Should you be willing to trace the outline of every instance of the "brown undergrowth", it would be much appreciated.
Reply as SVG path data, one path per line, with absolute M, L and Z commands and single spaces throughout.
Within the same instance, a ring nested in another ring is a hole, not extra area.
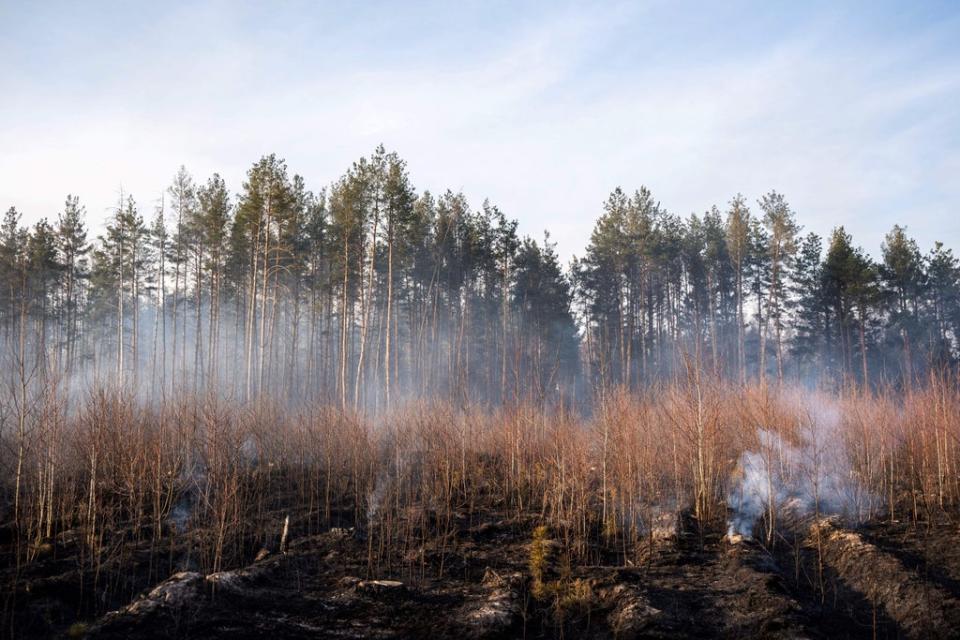
M 681 536 L 699 549 L 708 548 L 711 535 L 726 528 L 730 486 L 745 451 L 762 450 L 760 431 L 775 433 L 779 441 L 799 448 L 817 408 L 829 405 L 838 418 L 829 425 L 847 470 L 861 491 L 877 498 L 856 520 L 922 523 L 951 521 L 960 499 L 960 393 L 955 380 L 934 376 L 922 387 L 903 392 L 817 391 L 733 385 L 693 378 L 640 393 L 610 392 L 588 412 L 527 405 L 497 408 L 417 401 L 375 416 L 345 412 L 326 406 L 281 407 L 265 401 L 244 406 L 211 397 L 188 397 L 162 404 L 139 404 L 123 392 L 96 391 L 69 405 L 53 391 L 24 421 L 24 429 L 1 431 L 0 558 L 2 565 L 4 635 L 19 636 L 24 628 L 66 629 L 75 622 L 93 620 L 182 569 L 208 575 L 249 565 L 262 549 L 278 553 L 286 516 L 291 541 L 346 528 L 363 544 L 363 580 L 389 576 L 417 585 L 450 574 L 463 560 L 462 527 L 489 526 L 492 512 L 523 527 L 533 599 L 551 603 L 556 613 L 585 612 L 597 586 L 576 574 L 581 567 L 639 567 L 656 562 L 659 538 Z M 786 505 L 772 501 L 756 524 L 757 538 L 772 556 L 811 552 Z M 39 622 L 28 610 L 56 575 L 78 588 L 72 600 Z M 770 449 L 770 466 L 792 463 L 780 452 Z M 794 577 L 804 574 L 797 559 Z

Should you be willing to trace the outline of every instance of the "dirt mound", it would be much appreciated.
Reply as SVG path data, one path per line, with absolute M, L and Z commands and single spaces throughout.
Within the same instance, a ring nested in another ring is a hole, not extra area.
M 950 595 L 904 566 L 897 558 L 866 541 L 860 534 L 840 527 L 837 520 L 827 518 L 815 522 L 811 527 L 809 544 L 821 550 L 824 561 L 852 588 L 863 594 L 870 603 L 883 607 L 889 616 L 897 622 L 905 635 L 916 638 L 954 637 L 960 621 L 960 602 Z

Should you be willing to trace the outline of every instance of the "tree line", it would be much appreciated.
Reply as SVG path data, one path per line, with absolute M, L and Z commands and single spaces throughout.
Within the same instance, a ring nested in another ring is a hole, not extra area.
M 743 382 L 751 379 L 819 383 L 909 384 L 931 371 L 955 366 L 960 325 L 960 273 L 956 256 L 939 241 L 925 256 L 903 226 L 895 225 L 882 242 L 879 260 L 874 260 L 842 226 L 836 227 L 826 241 L 815 233 L 803 233 L 797 217 L 783 194 L 772 191 L 762 196 L 754 207 L 739 193 L 729 203 L 725 212 L 714 206 L 706 213 L 683 219 L 664 210 L 643 187 L 631 196 L 617 188 L 606 202 L 582 260 L 574 260 L 571 270 L 584 338 L 587 369 L 601 387 L 614 383 L 632 386 L 648 380 L 688 371 L 691 361 L 700 369 Z
M 269 397 L 290 401 L 318 399 L 349 408 L 385 408 L 397 399 L 440 395 L 490 403 L 588 397 L 616 386 L 636 388 L 696 371 L 731 380 L 907 384 L 931 370 L 956 366 L 960 333 L 960 262 L 939 242 L 925 255 L 900 225 L 889 231 L 876 261 L 840 226 L 826 240 L 804 231 L 784 195 L 771 191 L 754 204 L 738 194 L 726 206 L 684 218 L 666 211 L 645 187 L 631 194 L 617 187 L 606 201 L 583 256 L 564 268 L 547 233 L 541 241 L 519 236 L 517 223 L 487 201 L 473 209 L 461 193 L 416 192 L 403 159 L 381 147 L 355 163 L 335 182 L 315 193 L 274 154 L 255 162 L 235 196 L 217 173 L 200 183 L 182 166 L 150 212 L 121 191 L 100 235 L 92 239 L 80 198 L 69 195 L 55 221 L 43 219 L 28 229 L 12 206 L 0 224 L 0 316 L 4 356 L 23 393 L 29 382 L 118 383 L 152 397 L 209 390 L 249 401 Z

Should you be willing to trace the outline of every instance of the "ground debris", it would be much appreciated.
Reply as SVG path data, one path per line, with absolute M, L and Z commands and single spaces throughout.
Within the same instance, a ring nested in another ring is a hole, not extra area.
M 469 597 L 458 615 L 465 623 L 467 637 L 479 638 L 499 635 L 508 630 L 515 624 L 521 613 L 518 589 L 522 576 L 518 573 L 507 575 L 501 575 L 487 568 L 481 585 L 486 591 Z
M 882 606 L 904 635 L 916 638 L 952 637 L 960 621 L 960 602 L 934 585 L 921 579 L 916 573 L 905 567 L 897 558 L 868 542 L 859 533 L 841 528 L 837 518 L 822 518 L 811 525 L 808 545 L 821 551 L 825 563 L 834 570 L 845 583 L 862 594 L 873 605 Z
M 176 573 L 160 584 L 149 591 L 146 595 L 124 608 L 121 613 L 127 615 L 139 615 L 151 612 L 162 607 L 174 609 L 186 606 L 195 602 L 202 590 L 203 577 L 200 573 L 184 571 Z
M 199 606 L 204 594 L 203 584 L 205 579 L 201 573 L 182 570 L 156 586 L 136 600 L 120 610 L 107 613 L 86 631 L 87 636 L 100 637 L 118 637 L 139 634 L 135 629 L 148 628 L 155 628 L 160 625 L 151 622 L 159 615 L 176 616 L 186 609 Z
M 359 591 L 365 593 L 378 595 L 389 594 L 396 595 L 404 592 L 406 588 L 404 583 L 396 580 L 361 580 L 355 584 L 355 588 Z
M 212 585 L 216 588 L 234 592 L 242 592 L 250 588 L 253 582 L 260 578 L 269 571 L 272 567 L 268 565 L 259 564 L 255 564 L 245 568 L 228 571 L 215 572 L 206 576 L 205 580 L 207 584 Z
M 807 547 L 770 549 L 752 539 L 729 545 L 718 530 L 696 539 L 641 540 L 644 556 L 599 555 L 596 562 L 562 566 L 562 548 L 553 548 L 544 580 L 555 588 L 544 599 L 533 598 L 528 564 L 532 522 L 522 523 L 500 512 L 461 527 L 447 540 L 447 550 L 419 544 L 385 557 L 379 570 L 371 571 L 368 542 L 346 530 L 297 535 L 286 554 L 275 553 L 248 565 L 208 574 L 183 570 L 146 589 L 130 603 L 116 602 L 111 613 L 83 621 L 85 636 L 95 638 L 428 638 L 583 638 L 590 640 L 617 638 L 871 638 L 869 594 L 881 599 L 875 609 L 882 618 L 877 637 L 950 637 L 952 615 L 948 573 L 925 583 L 918 568 L 901 559 L 903 532 L 885 523 L 875 523 L 871 539 L 833 524 L 821 530 L 825 564 L 836 567 L 830 579 L 837 590 L 824 600 L 803 581 L 814 574 L 816 554 L 804 529 Z M 41 580 L 68 586 L 76 573 L 65 572 L 67 561 L 50 559 L 45 574 L 34 573 L 28 593 L 37 612 L 57 616 L 55 589 Z M 864 577 L 839 562 L 848 555 L 851 568 L 865 562 L 902 583 L 893 596 L 866 591 Z M 926 599 L 914 623 L 908 618 L 922 589 Z M 902 610 L 881 601 L 887 597 L 903 599 Z M 883 546 L 870 545 L 874 538 L 884 540 Z M 63 629 L 77 619 L 64 618 Z
M 605 595 L 605 599 L 613 601 L 613 607 L 607 618 L 610 627 L 617 638 L 626 639 L 638 637 L 662 612 L 651 605 L 640 589 L 632 585 L 621 585 L 616 586 Z

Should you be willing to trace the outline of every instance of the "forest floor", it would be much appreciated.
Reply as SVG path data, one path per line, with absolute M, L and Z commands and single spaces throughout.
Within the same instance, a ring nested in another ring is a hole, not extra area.
M 293 533 L 285 553 L 275 551 L 240 569 L 204 575 L 174 562 L 170 578 L 139 586 L 143 591 L 128 602 L 101 603 L 116 610 L 78 622 L 76 615 L 95 594 L 77 570 L 77 559 L 66 541 L 20 571 L 20 586 L 4 595 L 4 624 L 0 637 L 181 638 L 704 638 L 847 638 L 958 637 L 960 627 L 960 530 L 952 524 L 919 525 L 877 520 L 852 531 L 835 524 L 820 537 L 807 534 L 796 546 L 783 542 L 770 551 L 756 541 L 730 542 L 718 531 L 682 530 L 675 535 L 646 542 L 635 565 L 565 566 L 556 541 L 550 541 L 540 596 L 534 597 L 529 564 L 533 520 L 492 513 L 488 517 L 457 520 L 442 547 L 411 549 L 395 555 L 396 572 L 381 571 L 379 580 L 367 579 L 371 540 L 350 528 L 309 535 Z M 115 561 L 130 563 L 133 577 L 153 555 L 146 550 Z M 0 569 L 1 584 L 12 585 L 12 568 Z

